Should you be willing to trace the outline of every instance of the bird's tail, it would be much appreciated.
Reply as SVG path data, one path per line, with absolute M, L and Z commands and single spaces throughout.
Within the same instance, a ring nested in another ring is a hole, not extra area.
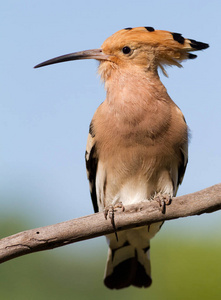
M 113 289 L 119 289 L 127 287 L 131 285 L 138 287 L 149 287 L 152 283 L 150 267 L 150 256 L 149 258 L 150 245 L 149 240 L 145 240 L 145 245 L 143 241 L 139 246 L 139 243 L 131 243 L 131 240 L 125 239 L 125 235 L 122 236 L 123 238 L 120 235 L 118 241 L 114 240 L 114 236 L 110 240 L 110 246 L 108 252 L 108 256 L 106 268 L 105 273 L 104 283 L 108 288 Z

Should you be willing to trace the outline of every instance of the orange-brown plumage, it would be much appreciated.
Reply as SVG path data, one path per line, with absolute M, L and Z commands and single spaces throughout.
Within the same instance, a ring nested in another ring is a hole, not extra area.
M 181 34 L 160 30 L 149 31 L 144 27 L 138 27 L 136 28 L 119 30 L 111 36 L 102 44 L 101 48 L 104 53 L 110 56 L 109 61 L 113 62 L 122 68 L 126 68 L 132 65 L 142 66 L 149 69 L 150 71 L 157 72 L 158 66 L 163 69 L 163 65 L 174 65 L 181 67 L 180 62 L 183 60 L 197 57 L 189 52 L 205 49 L 209 46 L 207 44 L 188 39 L 183 38 Z M 122 50 L 124 46 L 129 46 L 132 51 L 127 56 L 123 55 Z M 107 77 L 103 79 L 107 81 Z
M 159 198 L 175 196 L 179 185 L 183 178 L 188 159 L 188 129 L 182 113 L 169 96 L 158 75 L 158 66 L 162 69 L 165 75 L 164 65 L 175 65 L 179 67 L 182 60 L 195 58 L 197 56 L 189 52 L 206 49 L 209 45 L 190 39 L 184 39 L 181 34 L 165 31 L 155 30 L 151 27 L 139 27 L 120 30 L 107 39 L 99 49 L 83 51 L 66 55 L 50 60 L 38 65 L 37 67 L 69 60 L 94 58 L 99 61 L 99 73 L 104 81 L 107 92 L 106 100 L 97 109 L 91 122 L 86 151 L 86 164 L 91 194 L 95 212 L 99 210 L 104 210 L 121 202 L 125 205 L 142 201 L 149 201 L 157 194 Z M 119 232 L 117 241 L 114 234 L 107 236 L 109 247 L 108 258 L 104 282 L 107 287 L 119 289 L 132 285 L 139 287 L 147 287 L 151 285 L 150 263 L 149 254 L 150 240 L 159 230 L 162 225 L 161 221 L 151 225 Z

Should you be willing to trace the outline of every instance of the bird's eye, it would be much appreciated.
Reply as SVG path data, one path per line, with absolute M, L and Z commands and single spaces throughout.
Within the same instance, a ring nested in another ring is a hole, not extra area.
M 126 46 L 122 48 L 122 52 L 125 54 L 129 54 L 131 52 L 131 48 L 127 46 Z

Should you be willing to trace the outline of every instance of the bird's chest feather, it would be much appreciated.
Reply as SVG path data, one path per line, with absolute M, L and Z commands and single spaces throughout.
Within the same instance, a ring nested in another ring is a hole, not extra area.
M 157 151 L 153 149 L 156 143 L 162 143 L 169 129 L 171 118 L 171 108 L 165 101 L 161 101 L 149 99 L 139 99 L 139 92 L 138 94 L 130 95 L 130 97 L 122 99 L 116 103 L 112 103 L 107 100 L 105 100 L 99 108 L 97 112 L 98 117 L 96 117 L 94 123 L 93 123 L 95 131 L 97 145 L 100 152 L 99 155 L 101 158 L 108 153 L 113 156 L 117 155 L 118 156 L 126 150 L 132 153 L 136 148 L 136 156 L 139 157 L 139 153 L 143 152 L 147 153 L 147 147 L 150 147 L 149 151 Z
M 95 114 L 94 122 L 94 126 L 96 133 L 96 140 L 101 143 L 101 147 L 109 147 L 111 148 L 119 146 L 124 147 L 133 147 L 138 144 L 144 146 L 151 145 L 168 131 L 171 119 L 171 105 L 172 101 L 169 97 L 165 88 L 157 77 L 151 78 L 145 77 L 138 73 L 130 71 L 134 74 L 132 76 L 126 72 L 122 73 L 117 72 L 110 84 L 107 84 L 107 98 L 98 109 Z

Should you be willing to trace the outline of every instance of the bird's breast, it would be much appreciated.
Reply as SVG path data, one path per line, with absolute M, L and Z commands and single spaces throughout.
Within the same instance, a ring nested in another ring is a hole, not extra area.
M 100 144 L 100 151 L 107 153 L 119 151 L 124 148 L 147 147 L 155 146 L 156 142 L 161 143 L 169 130 L 171 118 L 171 107 L 164 101 L 154 101 L 146 100 L 142 101 L 133 99 L 134 101 L 126 99 L 126 101 L 113 104 L 105 100 L 98 109 L 93 120 L 93 125 L 96 138 L 96 142 Z

